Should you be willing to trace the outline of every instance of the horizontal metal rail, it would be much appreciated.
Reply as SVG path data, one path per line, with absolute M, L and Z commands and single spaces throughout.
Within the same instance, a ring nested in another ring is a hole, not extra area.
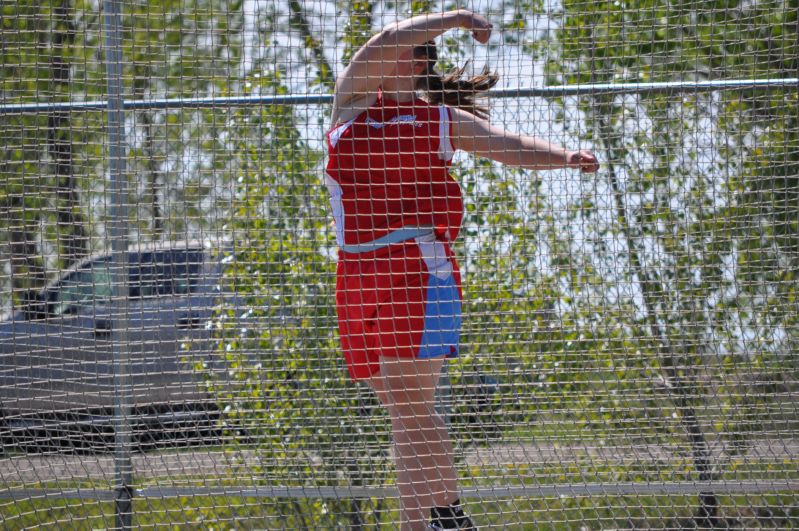
M 613 83 L 566 85 L 543 87 L 527 87 L 492 89 L 488 95 L 493 98 L 510 98 L 588 96 L 607 94 L 683 93 L 708 92 L 727 90 L 799 90 L 799 77 L 778 79 L 755 79 L 634 83 Z M 328 104 L 332 102 L 332 94 L 300 94 L 296 95 L 268 95 L 228 97 L 175 98 L 144 100 L 124 100 L 123 110 L 161 110 L 195 108 L 214 108 L 277 105 L 301 105 Z M 58 112 L 107 112 L 108 102 L 104 100 L 78 102 L 43 102 L 0 104 L 0 115 L 35 114 L 44 114 Z
M 637 483 L 633 482 L 611 483 L 593 483 L 566 485 L 525 485 L 514 486 L 504 485 L 461 488 L 463 498 L 488 499 L 575 496 L 591 497 L 602 496 L 673 495 L 694 495 L 706 492 L 718 494 L 770 494 L 799 492 L 799 480 L 765 480 L 736 482 L 716 481 L 703 482 L 697 481 Z M 222 487 L 146 487 L 132 489 L 133 498 L 160 498 L 206 496 L 253 498 L 314 499 L 392 498 L 397 496 L 396 488 L 390 487 L 276 487 L 263 486 L 243 487 L 226 486 Z M 12 489 L 0 490 L 0 499 L 16 500 L 53 498 L 66 499 L 87 499 L 113 501 L 116 496 L 116 490 L 87 488 L 67 489 Z

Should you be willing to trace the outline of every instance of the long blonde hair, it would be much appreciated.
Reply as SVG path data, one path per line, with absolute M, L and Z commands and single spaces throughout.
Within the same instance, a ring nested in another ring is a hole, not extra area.
M 476 103 L 476 99 L 498 83 L 498 75 L 490 70 L 487 64 L 481 73 L 468 79 L 461 79 L 468 66 L 468 62 L 462 67 L 454 68 L 442 76 L 435 69 L 435 64 L 439 58 L 434 40 L 424 44 L 414 48 L 414 57 L 426 57 L 428 65 L 426 75 L 420 79 L 419 84 L 417 88 L 426 92 L 430 103 L 437 104 L 442 103 L 446 105 L 456 107 L 482 118 L 488 118 L 489 114 L 488 108 Z

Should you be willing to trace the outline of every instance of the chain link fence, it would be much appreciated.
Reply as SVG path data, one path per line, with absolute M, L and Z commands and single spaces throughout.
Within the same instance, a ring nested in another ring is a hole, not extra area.
M 799 26 L 796 1 L 718 2 L 475 2 L 460 6 L 428 2 L 282 2 L 13 0 L 1 12 L 0 163 L 0 520 L 5 528 L 137 528 L 394 529 L 398 519 L 389 422 L 370 391 L 349 381 L 340 352 L 334 302 L 336 243 L 323 182 L 324 140 L 334 78 L 361 44 L 383 25 L 411 14 L 463 6 L 484 13 L 498 29 L 485 48 L 456 31 L 441 38 L 441 67 L 487 62 L 502 78 L 489 97 L 492 122 L 512 130 L 595 151 L 602 165 L 597 175 L 521 170 L 458 154 L 452 171 L 466 194 L 466 218 L 455 249 L 463 268 L 464 314 L 461 356 L 448 364 L 438 400 L 454 438 L 462 491 L 482 529 L 793 528 L 799 525 L 798 345 L 799 317 Z

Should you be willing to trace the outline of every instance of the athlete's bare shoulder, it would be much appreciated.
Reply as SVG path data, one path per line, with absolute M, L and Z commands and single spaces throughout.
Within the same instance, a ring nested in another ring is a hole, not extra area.
M 341 103 L 338 102 L 338 96 L 334 97 L 333 109 L 331 117 L 331 128 L 339 124 L 347 122 L 355 118 L 375 104 L 378 98 L 378 94 L 368 94 L 364 96 L 349 99 Z

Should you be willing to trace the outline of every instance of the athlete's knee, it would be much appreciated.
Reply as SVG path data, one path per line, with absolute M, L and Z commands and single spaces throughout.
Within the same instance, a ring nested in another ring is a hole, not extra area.
M 387 408 L 395 431 L 403 431 L 409 434 L 437 432 L 445 427 L 445 424 L 435 409 L 432 404 L 420 404 L 393 404 Z

